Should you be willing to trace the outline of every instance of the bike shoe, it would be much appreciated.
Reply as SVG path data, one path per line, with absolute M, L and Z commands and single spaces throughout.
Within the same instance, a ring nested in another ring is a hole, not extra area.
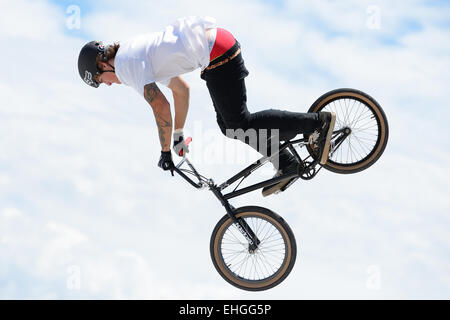
M 262 189 L 262 194 L 265 198 L 266 197 L 272 194 L 281 192 L 288 188 L 294 181 L 298 179 L 298 177 L 294 177 L 292 178 L 288 178 L 281 181 L 273 185 L 267 186 Z M 287 173 L 297 172 L 298 164 L 299 163 L 295 160 L 294 160 L 287 166 L 277 171 L 273 178 L 275 178 Z
M 330 150 L 331 139 L 334 128 L 335 127 L 336 115 L 334 112 L 319 112 L 318 114 L 319 118 L 322 122 L 321 126 L 314 131 L 309 137 L 309 143 L 313 149 L 318 150 L 319 154 L 319 161 L 321 165 L 326 164 Z

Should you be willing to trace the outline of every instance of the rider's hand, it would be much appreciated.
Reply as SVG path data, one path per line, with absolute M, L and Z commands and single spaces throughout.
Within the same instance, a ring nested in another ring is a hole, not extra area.
M 158 164 L 159 167 L 166 171 L 169 170 L 171 171 L 172 177 L 173 175 L 173 169 L 175 166 L 172 160 L 171 153 L 171 151 L 161 151 L 161 155 Z
M 175 130 L 173 136 L 174 146 L 173 144 L 173 149 L 178 156 L 182 156 L 189 152 L 189 150 L 188 146 L 185 142 L 182 129 L 178 129 L 180 130 Z

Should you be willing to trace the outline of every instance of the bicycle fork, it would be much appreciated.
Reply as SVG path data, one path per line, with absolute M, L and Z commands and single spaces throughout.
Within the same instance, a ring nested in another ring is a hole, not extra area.
M 250 253 L 253 253 L 257 249 L 260 242 L 256 235 L 244 219 L 236 218 L 234 208 L 223 196 L 221 192 L 215 184 L 214 185 L 210 185 L 210 189 L 214 194 L 220 201 L 225 208 L 228 215 L 232 220 L 234 224 L 239 231 L 249 243 L 249 247 L 248 248 Z

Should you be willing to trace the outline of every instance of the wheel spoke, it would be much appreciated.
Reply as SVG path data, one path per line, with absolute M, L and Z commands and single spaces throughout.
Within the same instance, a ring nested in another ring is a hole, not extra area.
M 378 141 L 379 135 L 379 126 L 372 110 L 368 105 L 355 98 L 346 96 L 334 100 L 323 107 L 323 111 L 336 112 L 336 121 L 335 130 L 339 130 L 345 128 L 349 128 L 351 132 L 334 152 L 330 160 L 335 163 L 339 164 L 350 165 L 363 161 L 369 156 L 374 149 Z

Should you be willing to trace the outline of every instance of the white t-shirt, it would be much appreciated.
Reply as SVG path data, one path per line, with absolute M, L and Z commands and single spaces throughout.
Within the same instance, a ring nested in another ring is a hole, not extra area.
M 209 65 L 210 50 L 206 34 L 206 29 L 216 28 L 216 22 L 214 18 L 208 17 L 198 17 L 192 16 L 179 19 L 172 24 L 166 27 L 164 31 L 139 35 L 128 41 L 120 42 L 120 47 L 115 58 L 115 72 L 119 80 L 124 84 L 133 87 L 139 94 L 144 95 L 144 86 L 149 83 L 158 82 L 167 86 L 172 78 L 185 73 L 190 72 L 198 68 L 204 69 Z

